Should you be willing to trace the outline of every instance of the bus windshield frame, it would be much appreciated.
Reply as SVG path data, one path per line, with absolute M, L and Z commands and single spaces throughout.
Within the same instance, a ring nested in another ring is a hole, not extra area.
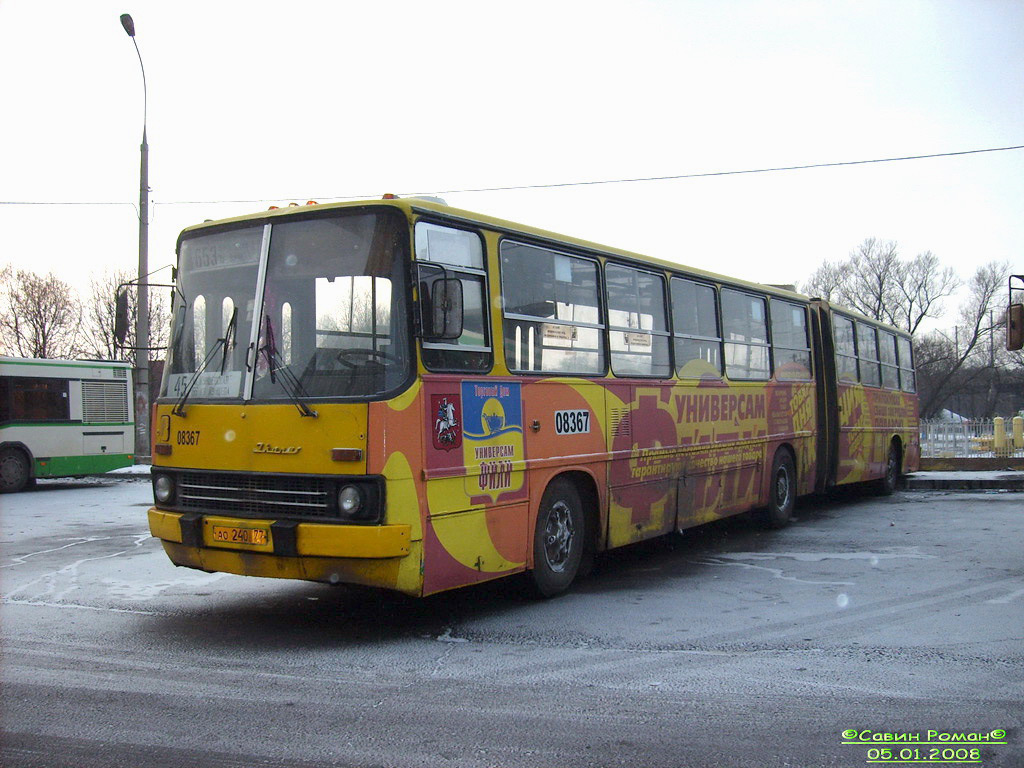
M 179 243 L 179 263 L 167 367 L 160 398 L 191 402 L 302 402 L 306 400 L 375 400 L 392 396 L 409 385 L 415 371 L 411 310 L 409 223 L 399 211 L 380 208 L 346 208 L 269 218 L 185 233 Z M 300 405 L 305 416 L 314 414 Z

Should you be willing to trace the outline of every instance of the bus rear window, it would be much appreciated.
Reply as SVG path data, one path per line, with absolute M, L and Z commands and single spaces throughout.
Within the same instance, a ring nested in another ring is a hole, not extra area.
M 68 390 L 68 381 L 63 379 L 42 378 L 2 377 L 0 381 L 0 422 L 67 421 L 70 417 Z

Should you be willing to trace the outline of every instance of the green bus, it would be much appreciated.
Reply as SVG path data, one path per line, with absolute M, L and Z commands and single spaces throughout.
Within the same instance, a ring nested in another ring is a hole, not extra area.
M 126 362 L 13 358 L 0 356 L 0 492 L 18 492 L 33 484 L 36 478 L 79 476 L 104 472 L 132 464 L 134 444 L 131 368 Z

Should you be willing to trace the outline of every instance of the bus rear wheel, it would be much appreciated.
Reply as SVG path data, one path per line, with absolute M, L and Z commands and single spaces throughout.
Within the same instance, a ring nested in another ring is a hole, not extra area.
M 764 525 L 771 528 L 781 528 L 787 526 L 794 510 L 797 489 L 795 464 L 792 456 L 787 449 L 779 449 L 775 455 L 771 471 L 768 505 L 761 513 L 760 517 Z
M 901 461 L 899 448 L 894 440 L 890 445 L 886 464 L 885 475 L 875 482 L 875 489 L 878 495 L 891 495 L 896 489 L 901 472 Z
M 564 592 L 571 585 L 579 570 L 583 554 L 585 537 L 584 518 L 579 494 L 575 486 L 567 479 L 557 478 L 547 487 L 541 502 L 534 531 L 533 554 L 534 565 L 531 573 L 534 589 L 541 597 L 548 598 Z
M 29 483 L 30 474 L 28 461 L 23 452 L 14 448 L 7 448 L 0 451 L 0 493 L 10 493 L 22 491 Z

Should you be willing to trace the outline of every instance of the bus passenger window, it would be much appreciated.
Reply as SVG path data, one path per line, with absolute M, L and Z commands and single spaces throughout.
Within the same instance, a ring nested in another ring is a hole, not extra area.
M 24 377 L 4 377 L 4 386 L 3 421 L 18 422 L 57 422 L 70 420 L 70 403 L 68 395 L 69 384 L 68 379 Z
M 720 377 L 722 372 L 721 341 L 718 324 L 716 291 L 714 287 L 679 278 L 671 278 L 671 290 L 675 360 L 678 375 L 682 378 Z
M 780 380 L 809 380 L 811 376 L 811 355 L 808 339 L 805 308 L 801 305 L 774 299 L 771 302 L 772 345 L 774 354 L 776 378 Z
M 915 372 L 913 363 L 911 343 L 908 338 L 900 336 L 897 340 L 898 346 L 900 385 L 901 390 L 912 393 L 916 391 L 916 383 Z
M 875 387 L 881 387 L 881 377 L 878 359 L 878 351 L 875 328 L 864 323 L 856 322 L 857 334 L 858 356 L 860 361 L 861 383 Z
M 606 286 L 608 302 L 610 347 L 612 370 L 616 376 L 650 376 L 667 377 L 672 374 L 669 359 L 669 339 L 666 320 L 663 277 L 657 275 L 609 263 L 606 269 Z
M 729 378 L 763 380 L 770 378 L 769 353 L 765 304 L 764 298 L 724 287 L 721 293 L 725 347 L 726 374 Z
M 600 376 L 606 369 L 598 285 L 598 264 L 592 260 L 560 253 L 544 248 L 503 240 L 500 248 L 506 364 L 515 372 L 539 371 Z
M 897 362 L 896 337 L 891 333 L 879 330 L 878 335 L 882 386 L 888 389 L 899 389 L 899 376 Z
M 854 325 L 853 321 L 843 316 L 834 315 L 834 336 L 836 363 L 838 379 L 842 382 L 855 383 L 859 380 L 858 371 Z
M 463 333 L 456 339 L 436 342 L 423 341 L 421 346 L 424 365 L 430 370 L 485 371 L 491 369 L 491 350 L 487 320 L 487 287 L 482 238 L 476 232 L 437 225 L 420 221 L 415 226 L 415 247 L 417 260 L 442 265 L 450 278 L 457 278 L 462 282 L 463 304 Z M 421 284 L 420 291 L 422 298 L 427 288 Z

